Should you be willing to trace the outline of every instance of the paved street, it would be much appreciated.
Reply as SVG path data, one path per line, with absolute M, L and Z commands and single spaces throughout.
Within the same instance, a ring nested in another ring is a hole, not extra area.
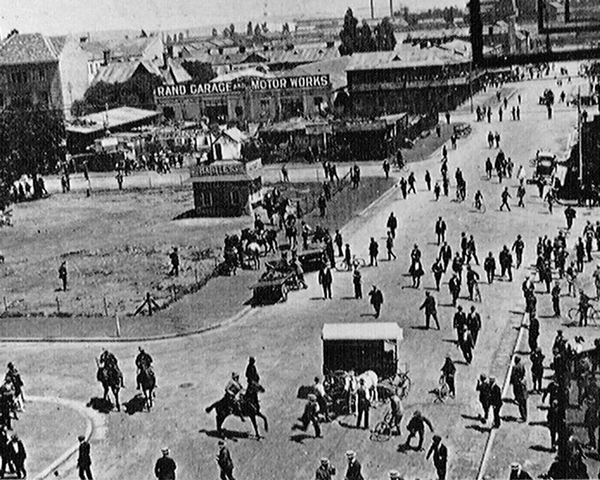
M 405 331 L 401 352 L 414 384 L 404 405 L 407 411 L 402 436 L 383 443 L 370 442 L 368 432 L 351 428 L 356 419 L 349 417 L 323 426 L 324 439 L 308 438 L 291 430 L 305 403 L 297 398 L 298 386 L 311 384 L 314 376 L 321 373 L 321 329 L 324 322 L 372 322 L 369 300 L 353 301 L 351 274 L 334 273 L 333 301 L 323 301 L 315 274 L 308 276 L 309 289 L 291 294 L 287 303 L 252 310 L 235 323 L 198 336 L 148 343 L 145 348 L 154 356 L 159 387 L 154 411 L 132 415 L 110 413 L 105 438 L 94 437 L 92 444 L 93 467 L 98 479 L 149 479 L 161 447 L 169 445 L 181 479 L 217 478 L 215 422 L 203 409 L 219 397 L 232 370 L 243 373 L 248 356 L 254 355 L 266 393 L 261 396 L 262 409 L 269 419 L 269 432 L 263 441 L 240 437 L 229 442 L 239 479 L 311 479 L 322 455 L 344 472 L 344 451 L 355 449 L 368 479 L 384 479 L 391 468 L 399 469 L 406 478 L 435 478 L 433 466 L 420 451 L 397 452 L 398 444 L 406 438 L 405 423 L 416 408 L 432 420 L 436 433 L 441 434 L 450 452 L 449 478 L 476 478 L 488 436 L 487 426 L 478 422 L 479 406 L 474 388 L 479 373 L 490 373 L 502 384 L 517 337 L 523 309 L 520 285 L 527 268 L 517 271 L 513 282 L 498 281 L 492 286 L 481 283 L 482 303 L 475 305 L 482 315 L 483 327 L 472 364 L 467 366 L 455 345 L 451 321 L 453 313 L 446 283 L 436 295 L 440 309 L 441 331 L 421 329 L 425 320 L 418 308 L 433 281 L 429 269 L 438 250 L 433 229 L 436 216 L 443 216 L 448 224 L 449 243 L 456 252 L 461 231 L 475 236 L 481 261 L 489 250 L 496 256 L 503 245 L 512 245 L 517 233 L 522 233 L 526 246 L 525 264 L 534 263 L 536 237 L 546 234 L 554 236 L 565 220 L 560 209 L 550 216 L 533 186 L 528 186 L 525 209 L 516 208 L 516 179 L 510 179 L 502 185 L 485 178 L 484 161 L 497 152 L 487 148 L 486 136 L 489 129 L 500 132 L 505 153 L 530 173 L 529 160 L 538 148 L 562 152 L 576 120 L 576 109 L 558 105 L 553 120 L 546 120 L 546 109 L 537 104 L 537 97 L 547 87 L 557 88 L 552 80 L 515 84 L 522 96 L 521 122 L 512 122 L 508 113 L 502 123 L 474 123 L 472 136 L 458 141 L 458 149 L 449 153 L 450 178 L 453 184 L 455 168 L 461 167 L 467 183 L 467 202 L 454 202 L 454 189 L 437 203 L 425 187 L 423 175 L 428 169 L 435 181 L 439 176 L 439 155 L 411 167 L 416 175 L 418 193 L 404 200 L 396 188 L 344 228 L 343 233 L 355 253 L 366 259 L 369 238 L 375 236 L 384 252 L 385 221 L 392 210 L 400 220 L 395 249 L 399 259 L 363 270 L 364 291 L 377 284 L 385 296 L 381 321 L 397 321 Z M 100 344 L 60 344 L 26 345 L 3 345 L 6 358 L 16 363 L 26 382 L 26 394 L 61 396 L 85 402 L 102 392 L 95 378 L 95 359 L 100 353 Z M 553 455 L 534 446 L 548 444 L 547 428 L 507 421 L 496 435 L 486 467 L 488 478 L 507 478 L 509 462 L 520 460 L 531 473 L 542 474 Z M 448 352 L 457 363 L 457 398 L 436 405 L 428 391 L 437 386 L 439 371 Z M 120 344 L 111 347 L 123 368 L 127 388 L 123 392 L 122 402 L 135 395 L 134 364 L 137 345 Z M 421 290 L 412 289 L 407 274 L 410 250 L 416 242 L 421 248 L 426 272 Z M 542 320 L 542 345 L 547 354 L 559 320 Z M 510 187 L 512 212 L 499 212 L 500 192 L 506 184 Z M 474 192 L 480 187 L 488 210 L 483 215 L 471 207 Z M 586 219 L 598 219 L 597 212 L 579 210 L 573 231 L 580 232 Z M 251 425 L 229 417 L 224 427 L 249 434 Z M 533 409 L 540 397 L 531 397 L 532 421 L 543 421 L 546 412 Z M 453 115 L 453 121 L 472 121 L 474 116 L 464 109 Z M 317 175 L 314 168 L 292 169 L 291 175 Z M 516 405 L 506 404 L 502 415 L 518 417 Z M 372 411 L 372 426 L 383 415 L 385 408 Z M 57 478 L 76 478 L 75 472 L 63 469 Z M 541 297 L 539 311 L 549 309 L 549 298 Z M 380 173 L 380 164 L 362 170 Z M 425 448 L 429 446 L 432 434 L 426 433 Z M 460 303 L 468 309 L 472 303 L 462 298 Z M 572 337 L 578 329 L 571 329 L 566 336 Z M 202 316 L 202 310 L 187 313 Z

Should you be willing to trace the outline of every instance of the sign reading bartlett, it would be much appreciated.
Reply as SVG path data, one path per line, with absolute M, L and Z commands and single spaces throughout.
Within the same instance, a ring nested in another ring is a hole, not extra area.
M 289 90 L 325 87 L 330 86 L 330 81 L 328 73 L 321 75 L 316 75 L 292 77 L 262 78 L 252 79 L 247 83 L 238 81 L 222 82 L 213 82 L 198 84 L 167 86 L 160 86 L 155 89 L 155 96 L 159 98 L 183 96 L 194 96 L 216 94 L 223 94 L 247 90 L 254 91 Z

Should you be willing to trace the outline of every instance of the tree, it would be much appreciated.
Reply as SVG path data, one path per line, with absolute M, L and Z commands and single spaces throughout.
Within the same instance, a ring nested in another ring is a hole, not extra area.
M 206 83 L 213 79 L 216 75 L 209 63 L 194 61 L 186 61 L 182 63 L 182 67 L 189 73 L 192 78 L 192 82 L 197 83 Z
M 357 30 L 357 39 L 355 49 L 356 52 L 370 52 L 375 50 L 375 41 L 373 37 L 373 33 L 367 22 L 364 19 L 361 26 Z
M 357 30 L 358 20 L 354 17 L 352 9 L 348 8 L 344 17 L 344 22 L 342 31 L 340 33 L 341 44 L 339 48 L 340 55 L 351 55 L 356 50 L 357 36 Z
M 375 36 L 376 48 L 379 51 L 389 51 L 394 50 L 397 42 L 394 33 L 393 25 L 391 23 L 389 17 L 384 17 L 380 23 L 376 28 Z
M 28 175 L 33 179 L 40 175 L 54 172 L 59 162 L 63 159 L 64 151 L 65 127 L 62 112 L 38 107 L 32 109 L 18 110 L 5 109 L 0 115 L 0 207 L 4 207 L 10 203 L 9 191 L 12 185 L 23 175 Z M 39 198 L 41 194 L 38 183 L 34 181 L 34 197 Z
M 235 31 L 235 26 L 232 22 L 229 27 L 229 31 L 231 36 L 234 36 L 236 32 Z
M 252 37 L 254 35 L 254 31 L 252 22 L 250 21 L 249 20 L 247 27 L 247 35 L 248 37 Z

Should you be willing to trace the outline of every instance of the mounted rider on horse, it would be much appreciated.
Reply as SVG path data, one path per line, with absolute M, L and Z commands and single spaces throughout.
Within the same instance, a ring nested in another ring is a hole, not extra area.
M 118 365 L 118 361 L 115 355 L 104 348 L 97 362 L 98 366 L 98 372 L 97 377 L 100 382 L 104 381 L 103 380 L 102 373 L 104 370 L 108 375 L 113 374 L 118 377 L 121 388 L 124 388 L 123 380 L 123 376 L 121 371 Z
M 225 388 L 225 393 L 222 398 L 210 406 L 206 408 L 207 413 L 221 404 L 225 405 L 233 414 L 237 416 L 243 421 L 245 421 L 242 415 L 240 404 L 240 396 L 243 390 L 243 388 L 239 380 L 239 373 L 233 372 Z
M 137 382 L 137 390 L 141 389 L 140 382 L 140 378 L 141 374 L 145 371 L 151 377 L 155 378 L 154 372 L 152 368 L 153 358 L 141 347 L 139 347 L 139 352 L 135 360 L 135 364 L 137 368 L 136 380 Z

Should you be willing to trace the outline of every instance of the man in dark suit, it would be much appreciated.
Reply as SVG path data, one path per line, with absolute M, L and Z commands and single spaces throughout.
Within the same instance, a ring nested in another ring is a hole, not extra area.
M 169 457 L 169 449 L 165 447 L 162 451 L 162 457 L 158 459 L 155 465 L 155 475 L 158 480 L 175 480 L 176 476 L 175 475 L 176 465 L 173 459 Z
M 218 443 L 219 447 L 219 452 L 217 456 L 217 461 L 220 471 L 220 480 L 235 480 L 233 476 L 233 471 L 234 467 L 231 455 L 224 441 L 220 439 Z
M 86 441 L 84 436 L 80 435 L 78 438 L 79 444 L 79 454 L 77 462 L 77 465 L 79 473 L 79 478 L 82 480 L 93 480 L 91 471 L 91 467 L 90 444 Z
M 500 413 L 502 405 L 502 394 L 501 387 L 496 384 L 495 378 L 491 377 L 489 380 L 490 404 L 492 407 L 494 420 L 493 421 L 493 428 L 499 428 L 501 423 L 500 417 Z
M 346 454 L 348 461 L 348 467 L 346 473 L 345 480 L 364 480 L 361 471 L 361 465 L 356 458 L 356 453 L 353 451 L 347 451 Z
M 375 318 L 379 318 L 382 305 L 384 301 L 382 292 L 378 289 L 376 285 L 373 285 L 372 289 L 369 293 L 370 298 L 370 302 L 373 307 L 375 311 Z
M 439 435 L 433 435 L 433 442 L 427 454 L 426 458 L 428 459 L 433 453 L 433 462 L 437 472 L 438 480 L 445 480 L 446 476 L 447 468 L 447 460 L 448 454 L 447 447 L 443 444 Z
M 26 457 L 26 452 L 23 444 L 19 437 L 15 434 L 13 434 L 9 443 L 8 447 L 11 459 L 16 471 L 17 478 L 25 478 L 27 475 L 27 473 L 24 466 Z
M 332 275 L 331 270 L 329 266 L 325 265 L 320 270 L 318 279 L 323 289 L 324 299 L 331 299 L 332 297 L 331 289 L 332 281 Z

